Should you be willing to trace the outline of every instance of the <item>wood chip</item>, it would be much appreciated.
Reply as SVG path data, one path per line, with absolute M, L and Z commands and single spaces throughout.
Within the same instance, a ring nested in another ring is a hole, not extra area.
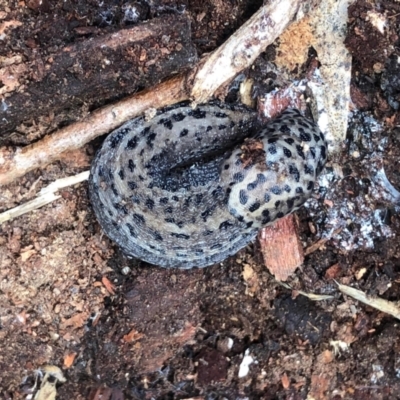
M 275 277 L 278 281 L 286 281 L 289 276 L 293 274 L 296 269 L 304 262 L 304 255 L 302 246 L 298 237 L 296 225 L 293 214 L 277 221 L 271 226 L 262 229 L 258 237 L 260 243 L 265 265 L 268 269 Z

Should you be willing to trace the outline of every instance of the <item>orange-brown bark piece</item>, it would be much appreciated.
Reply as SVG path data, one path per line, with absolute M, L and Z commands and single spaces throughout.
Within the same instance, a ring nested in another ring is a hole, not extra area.
M 296 224 L 293 214 L 277 221 L 271 226 L 262 229 L 259 235 L 259 240 L 264 260 L 264 264 L 277 280 L 282 281 L 286 281 L 289 276 L 304 262 L 304 255 L 302 246 L 298 236 Z

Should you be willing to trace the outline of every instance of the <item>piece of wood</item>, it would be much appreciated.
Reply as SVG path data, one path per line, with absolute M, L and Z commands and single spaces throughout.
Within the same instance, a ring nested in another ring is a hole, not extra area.
M 65 47 L 51 57 L 38 54 L 36 61 L 30 66 L 26 68 L 31 76 L 30 82 L 23 90 L 10 93 L 4 98 L 0 112 L 0 143 L 6 134 L 21 124 L 37 119 L 42 115 L 54 115 L 58 124 L 65 122 L 71 123 L 82 115 L 85 109 L 97 106 L 116 98 L 122 98 L 161 82 L 165 78 L 188 69 L 197 61 L 197 52 L 191 41 L 190 18 L 186 15 L 166 15 L 161 18 L 156 18 L 132 27 L 81 41 Z M 82 110 L 83 103 L 86 107 Z
M 211 84 L 207 77 L 213 70 L 212 65 L 219 68 L 219 87 L 231 81 L 237 73 L 250 66 L 254 60 L 286 27 L 296 16 L 300 17 L 304 16 L 304 10 L 310 11 L 321 0 L 285 0 L 286 7 L 282 7 L 282 0 L 273 0 L 264 6 L 242 27 L 234 35 L 234 39 L 228 39 L 228 45 L 223 45 L 223 49 L 207 55 L 195 70 L 173 78 L 166 82 L 132 96 L 115 104 L 101 108 L 80 121 L 60 130 L 54 134 L 22 149 L 6 148 L 0 148 L 0 186 L 11 182 L 36 168 L 42 167 L 58 159 L 61 153 L 78 148 L 99 136 L 106 133 L 119 126 L 124 122 L 141 114 L 150 108 L 159 108 L 176 103 L 183 100 L 191 99 L 196 103 L 208 100 L 216 87 L 216 80 Z M 227 68 L 226 72 L 220 67 L 228 64 L 234 64 L 236 68 Z M 254 35 L 254 42 L 249 40 L 249 35 Z M 300 3 L 303 8 L 300 14 Z M 239 54 L 235 49 L 241 49 Z M 204 69 L 209 72 L 204 74 Z
M 303 247 L 298 237 L 296 222 L 293 215 L 290 215 L 277 221 L 272 225 L 262 229 L 258 236 L 264 260 L 264 264 L 277 280 L 282 281 L 286 281 L 289 276 L 303 263 L 304 259 Z

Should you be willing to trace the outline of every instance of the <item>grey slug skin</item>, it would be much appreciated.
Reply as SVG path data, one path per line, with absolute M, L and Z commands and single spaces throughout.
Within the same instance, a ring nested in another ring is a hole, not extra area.
M 296 210 L 310 197 L 317 177 L 326 162 L 326 143 L 323 135 L 315 124 L 293 109 L 286 110 L 281 116 L 265 125 L 259 123 L 255 112 L 242 106 L 215 102 L 192 109 L 188 104 L 179 104 L 159 111 L 149 122 L 142 117 L 129 121 L 109 135 L 93 161 L 89 183 L 90 198 L 99 223 L 107 235 L 128 255 L 158 266 L 184 268 L 203 267 L 219 262 L 236 253 L 254 239 L 259 229 Z M 251 142 L 259 147 L 254 156 L 245 147 L 252 149 Z

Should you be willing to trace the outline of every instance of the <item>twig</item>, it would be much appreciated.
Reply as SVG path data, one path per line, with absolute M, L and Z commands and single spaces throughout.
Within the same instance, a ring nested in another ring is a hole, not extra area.
M 334 298 L 334 296 L 330 295 L 321 295 L 312 293 L 308 293 L 303 291 L 294 289 L 288 284 L 284 282 L 280 281 L 277 280 L 276 282 L 280 285 L 288 289 L 292 290 L 296 290 L 297 293 L 306 297 L 313 301 L 317 301 L 330 300 Z
M 62 178 L 57 180 L 41 190 L 38 197 L 28 202 L 14 208 L 6 211 L 0 214 L 0 224 L 15 218 L 29 212 L 42 207 L 46 205 L 55 200 L 59 199 L 61 196 L 55 194 L 59 189 L 70 186 L 88 179 L 89 175 L 89 171 L 85 171 L 77 175 L 65 178 Z
M 116 104 L 107 106 L 95 111 L 82 121 L 72 124 L 37 142 L 22 149 L 13 150 L 8 148 L 0 148 L 0 186 L 9 183 L 36 168 L 42 167 L 58 159 L 63 152 L 74 150 L 82 146 L 97 137 L 116 128 L 128 120 L 144 112 L 151 107 L 159 108 L 186 99 L 182 88 L 184 81 L 182 77 L 177 77 L 158 85 L 151 91 L 143 91 Z
M 369 297 L 363 292 L 357 289 L 344 285 L 337 283 L 339 290 L 343 293 L 354 298 L 355 299 L 363 303 L 381 311 L 385 313 L 389 314 L 398 319 L 400 319 L 400 308 L 394 303 L 381 298 L 375 297 Z

